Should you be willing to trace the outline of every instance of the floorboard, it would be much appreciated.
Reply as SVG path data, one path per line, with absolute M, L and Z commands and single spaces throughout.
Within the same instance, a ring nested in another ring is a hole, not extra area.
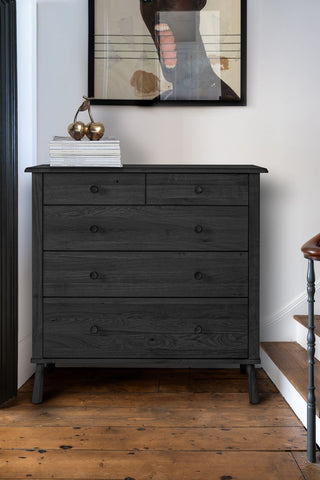
M 37 471 L 38 478 L 49 477 L 56 479 L 61 478 L 84 479 L 123 480 L 128 478 L 138 480 L 177 480 L 230 479 L 263 480 L 304 479 L 295 461 L 289 452 L 176 452 L 138 452 L 132 451 L 108 452 L 69 450 L 59 450 L 61 451 L 34 452 L 6 451 L 6 463 L 0 458 L 0 470 L 5 478 L 25 478 Z
M 221 401 L 207 408 L 185 409 L 175 409 L 173 405 L 169 408 L 156 405 L 151 408 L 123 408 L 69 407 L 63 408 L 40 406 L 19 408 L 19 406 L 12 407 L 1 412 L 0 426 L 16 426 L 20 425 L 29 426 L 110 426 L 148 426 L 169 427 L 173 426 L 212 427 L 228 427 L 235 426 L 239 427 L 252 426 L 296 426 L 296 418 L 292 411 L 286 407 L 285 403 L 276 401 L 271 396 L 270 403 L 267 401 L 259 405 L 248 405 L 246 396 L 241 395 L 241 399 L 235 399 L 236 407 L 232 405 L 224 406 Z M 269 408 L 273 404 L 275 408 Z
M 150 427 L 129 427 L 110 426 L 106 427 L 50 427 L 46 428 L 40 427 L 0 427 L 0 449 L 23 449 L 48 450 L 57 449 L 66 444 L 76 449 L 85 450 L 151 450 L 164 451 L 168 450 L 181 451 L 268 451 L 301 450 L 305 449 L 306 435 L 305 429 L 299 426 L 291 427 L 236 427 L 230 428 Z
M 54 373 L 46 375 L 44 404 L 31 405 L 33 378 L 20 389 L 18 397 L 0 410 L 0 479 L 65 480 L 231 480 L 316 480 L 318 472 L 306 462 L 306 431 L 262 369 L 257 371 L 258 382 L 261 393 L 261 404 L 249 405 L 246 376 L 241 374 L 238 369 L 204 370 L 151 370 L 57 369 Z
M 305 480 L 319 480 L 320 478 L 320 453 L 317 454 L 317 463 L 315 464 L 309 463 L 307 460 L 305 452 L 294 452 L 292 453 L 304 476 Z

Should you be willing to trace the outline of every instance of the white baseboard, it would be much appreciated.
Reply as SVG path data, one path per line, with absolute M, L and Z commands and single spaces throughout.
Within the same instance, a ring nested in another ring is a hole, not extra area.
M 279 369 L 262 348 L 260 349 L 261 361 L 262 366 L 267 374 L 279 390 L 282 395 L 304 426 L 306 429 L 307 419 L 307 403 L 303 398 L 297 391 L 283 373 Z M 319 417 L 316 417 L 316 434 L 317 444 L 320 445 L 320 421 Z
M 303 348 L 307 350 L 307 328 L 303 325 L 296 321 L 296 340 Z M 320 337 L 316 335 L 315 334 L 316 339 L 316 343 L 315 356 L 320 362 Z
M 307 310 L 307 294 L 306 289 L 297 296 L 289 303 L 280 310 L 268 316 L 261 317 L 261 338 L 265 341 L 293 341 L 294 339 L 292 335 L 296 332 L 291 327 L 293 320 L 293 316 Z M 320 290 L 320 280 L 315 283 L 316 291 Z M 318 303 L 316 301 L 315 310 L 320 312 L 320 304 L 317 308 Z
M 31 334 L 21 339 L 18 343 L 18 388 L 20 388 L 33 374 L 35 370 L 35 367 L 30 361 L 32 354 L 32 336 Z

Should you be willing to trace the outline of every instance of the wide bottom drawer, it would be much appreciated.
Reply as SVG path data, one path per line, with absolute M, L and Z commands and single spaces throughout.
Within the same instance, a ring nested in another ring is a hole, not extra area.
M 213 359 L 232 358 L 248 358 L 248 306 L 247 299 L 176 299 L 172 298 L 156 299 L 145 298 L 133 299 L 54 299 L 46 298 L 44 302 L 44 358 L 51 358 L 191 358 L 209 358 Z

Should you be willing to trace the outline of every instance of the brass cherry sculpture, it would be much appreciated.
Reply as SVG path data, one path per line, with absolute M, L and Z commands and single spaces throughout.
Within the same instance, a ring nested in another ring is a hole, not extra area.
M 84 96 L 85 101 L 79 107 L 74 118 L 74 122 L 68 126 L 68 132 L 72 138 L 76 140 L 80 140 L 86 135 L 91 140 L 97 141 L 101 139 L 104 135 L 105 129 L 103 124 L 99 122 L 94 122 L 91 112 L 90 98 Z M 88 111 L 91 122 L 86 125 L 82 122 L 77 120 L 78 113 L 84 111 Z

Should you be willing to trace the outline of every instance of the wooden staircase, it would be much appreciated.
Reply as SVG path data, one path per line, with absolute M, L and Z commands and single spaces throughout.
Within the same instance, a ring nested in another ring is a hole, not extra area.
M 307 341 L 307 331 L 308 317 L 305 315 L 294 315 L 296 335 L 296 341 L 288 342 L 261 342 L 261 358 L 263 367 L 268 375 L 278 388 L 295 413 L 306 427 L 307 425 L 307 404 L 308 368 Z M 320 444 L 320 344 L 320 315 L 315 315 L 315 327 L 316 343 L 317 347 L 315 357 L 315 389 L 317 403 L 316 414 L 316 435 L 318 447 Z
M 306 328 L 307 328 L 308 322 L 308 316 L 306 315 L 294 315 L 294 317 L 293 318 L 303 326 Z M 320 337 L 320 315 L 316 315 L 314 316 L 315 330 L 315 334 L 319 336 L 317 337 Z
M 308 319 L 302 315 L 295 316 L 296 326 L 296 342 L 266 342 L 262 344 L 262 363 L 265 369 L 291 407 L 307 429 L 307 460 L 312 463 L 316 463 L 316 449 L 320 442 L 319 399 L 317 404 L 315 392 L 320 385 L 319 356 L 319 350 L 316 352 L 316 345 L 319 341 L 319 316 L 314 315 L 315 291 L 315 283 L 316 279 L 314 262 L 320 262 L 320 233 L 307 241 L 301 248 L 304 258 L 308 260 L 307 277 L 307 289 Z M 299 328 L 305 329 L 308 335 L 298 334 Z M 305 348 L 307 343 L 307 351 Z
M 308 315 L 296 315 L 293 318 L 297 321 L 295 322 L 296 332 L 296 340 L 303 348 L 307 349 L 307 335 Z M 320 315 L 315 315 L 314 321 L 315 325 L 316 346 L 315 353 L 315 358 L 320 359 Z

